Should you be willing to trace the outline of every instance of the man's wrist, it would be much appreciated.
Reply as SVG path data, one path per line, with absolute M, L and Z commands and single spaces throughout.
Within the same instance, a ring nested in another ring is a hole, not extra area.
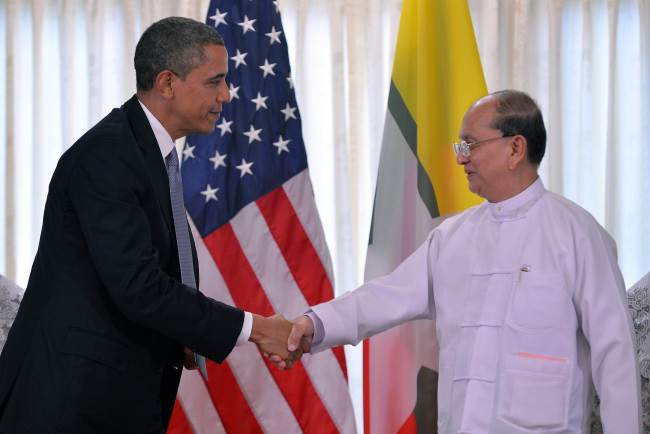
M 311 320 L 313 329 L 312 340 L 311 346 L 314 346 L 319 344 L 323 341 L 324 337 L 324 327 L 322 322 L 316 313 L 310 310 L 302 314 Z
M 264 330 L 267 319 L 263 316 L 254 313 L 250 315 L 252 319 L 251 322 L 251 329 L 248 340 L 255 343 L 259 343 L 261 339 L 263 339 L 265 335 Z

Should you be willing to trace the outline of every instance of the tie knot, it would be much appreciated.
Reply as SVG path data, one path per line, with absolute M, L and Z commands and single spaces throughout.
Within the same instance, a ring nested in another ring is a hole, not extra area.
M 167 165 L 169 169 L 177 169 L 179 165 L 177 154 L 175 149 L 172 149 L 171 151 L 166 158 Z

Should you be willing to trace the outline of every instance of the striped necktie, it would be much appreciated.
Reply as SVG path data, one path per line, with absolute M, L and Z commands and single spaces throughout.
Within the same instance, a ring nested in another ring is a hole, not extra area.
M 169 184 L 172 212 L 178 252 L 182 284 L 196 289 L 196 285 L 189 234 L 183 197 L 182 182 L 179 167 L 179 163 L 176 150 L 173 148 L 166 158 L 167 169 Z M 207 374 L 205 358 L 199 354 L 195 354 L 196 360 L 203 375 L 207 378 Z
M 182 182 L 179 167 L 179 163 L 176 151 L 174 148 L 166 158 L 167 164 L 169 183 L 173 220 L 178 250 L 179 261 L 182 283 L 195 289 L 196 286 L 190 242 L 183 197 Z

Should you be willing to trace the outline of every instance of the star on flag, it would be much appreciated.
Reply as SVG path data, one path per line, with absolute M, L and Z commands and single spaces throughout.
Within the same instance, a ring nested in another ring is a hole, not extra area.
M 247 136 L 249 140 L 248 141 L 249 144 L 253 142 L 254 141 L 260 141 L 261 143 L 260 134 L 262 131 L 262 129 L 255 129 L 253 124 L 251 124 L 248 132 L 243 132 L 243 135 Z
M 279 155 L 284 151 L 288 153 L 289 152 L 288 145 L 288 144 L 291 140 L 287 139 L 285 140 L 282 135 L 280 135 L 277 141 L 273 143 L 273 146 L 277 147 L 277 154 Z
M 227 155 L 228 154 L 220 154 L 219 151 L 215 151 L 215 155 L 209 159 L 209 160 L 213 162 L 215 171 L 218 167 L 222 166 L 226 168 L 225 159 Z
M 206 188 L 205 190 L 200 192 L 204 197 L 205 195 L 205 201 L 206 203 L 210 201 L 211 200 L 217 201 L 218 199 L 216 195 L 216 194 L 219 189 L 220 188 L 212 188 L 210 184 L 207 184 Z
M 242 159 L 242 163 L 235 167 L 241 171 L 240 178 L 242 178 L 247 174 L 253 175 L 251 168 L 251 166 L 255 163 L 251 162 L 247 162 L 243 157 Z
M 215 21 L 214 26 L 216 29 L 221 24 L 227 25 L 227 23 L 225 19 L 225 16 L 229 13 L 225 12 L 221 13 L 219 9 L 217 7 L 215 14 L 209 18 Z
M 247 15 L 244 15 L 244 20 L 241 22 L 237 24 L 242 27 L 243 33 L 245 34 L 249 31 L 255 32 L 254 24 L 257 19 L 255 19 L 249 20 Z

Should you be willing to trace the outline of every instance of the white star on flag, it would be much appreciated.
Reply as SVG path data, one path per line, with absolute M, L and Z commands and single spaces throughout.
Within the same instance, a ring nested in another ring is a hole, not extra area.
M 276 42 L 280 44 L 281 44 L 281 39 L 280 41 L 279 35 L 283 32 L 281 31 L 276 31 L 275 26 L 272 26 L 271 31 L 270 33 L 266 33 L 264 34 L 270 38 L 270 44 L 272 45 Z
M 260 135 L 262 131 L 262 129 L 255 129 L 253 124 L 251 124 L 248 132 L 241 133 L 246 136 L 247 136 L 249 140 L 249 144 L 256 140 L 261 142 Z
M 279 13 L 280 11 L 279 6 L 279 2 L 278 0 L 274 0 L 273 3 L 274 4 L 276 9 L 276 13 Z
M 240 86 L 235 87 L 231 81 L 229 88 L 230 98 L 231 99 L 239 99 L 238 90 L 239 92 Z
M 221 24 L 227 25 L 227 23 L 225 19 L 225 16 L 229 13 L 225 12 L 221 13 L 219 9 L 217 7 L 215 14 L 209 18 L 215 21 L 214 27 L 216 28 Z
M 247 66 L 247 64 L 244 60 L 248 53 L 244 52 L 245 53 L 241 53 L 239 49 L 236 50 L 236 55 L 229 58 L 235 61 L 235 68 L 237 68 L 242 64 L 246 66 Z
M 206 189 L 206 190 L 200 192 L 201 194 L 205 196 L 205 201 L 206 203 L 210 201 L 211 200 L 217 201 L 218 200 L 216 194 L 219 189 L 220 188 L 212 188 L 210 184 L 207 184 Z
M 285 108 L 281 110 L 280 110 L 285 116 L 285 121 L 289 120 L 290 118 L 297 119 L 295 112 L 298 109 L 294 106 L 293 109 L 287 101 Z
M 265 59 L 264 64 L 265 65 L 261 65 L 258 67 L 264 71 L 263 76 L 263 78 L 270 74 L 275 76 L 273 69 L 276 65 L 276 63 L 269 64 L 267 59 Z
M 232 133 L 232 131 L 230 127 L 233 123 L 233 121 L 227 121 L 225 117 L 222 117 L 222 121 L 217 126 L 217 128 L 221 131 L 220 136 L 224 136 L 226 132 L 231 133 Z
M 256 111 L 257 111 L 262 107 L 266 109 L 267 109 L 266 101 L 269 97 L 262 97 L 259 91 L 256 98 L 252 99 L 251 98 L 251 102 L 255 103 L 256 107 Z
M 242 158 L 242 162 L 240 165 L 236 166 L 237 169 L 241 171 L 240 178 L 244 177 L 247 174 L 253 175 L 251 168 L 251 166 L 255 163 L 251 162 L 246 162 L 246 160 Z
M 293 80 L 291 76 L 288 76 L 286 79 L 288 82 L 291 89 L 293 89 L 294 85 Z
M 226 167 L 225 160 L 227 154 L 221 154 L 217 151 L 215 151 L 215 155 L 208 160 L 212 161 L 214 164 L 214 168 L 215 170 L 220 166 Z
M 244 17 L 244 21 L 243 21 L 237 24 L 242 27 L 243 33 L 246 34 L 249 30 L 255 32 L 255 29 L 253 25 L 255 23 L 256 19 L 249 20 L 246 14 Z
M 284 140 L 282 136 L 283 135 L 280 135 L 277 141 L 273 142 L 273 146 L 277 147 L 278 149 L 278 155 L 280 155 L 282 151 L 286 151 L 287 153 L 289 152 L 288 145 L 288 143 L 292 140 L 288 139 Z
M 182 153 L 183 153 L 183 161 L 185 161 L 190 158 L 195 158 L 193 152 L 196 146 L 190 146 L 189 143 L 186 142 L 185 148 L 184 149 Z

